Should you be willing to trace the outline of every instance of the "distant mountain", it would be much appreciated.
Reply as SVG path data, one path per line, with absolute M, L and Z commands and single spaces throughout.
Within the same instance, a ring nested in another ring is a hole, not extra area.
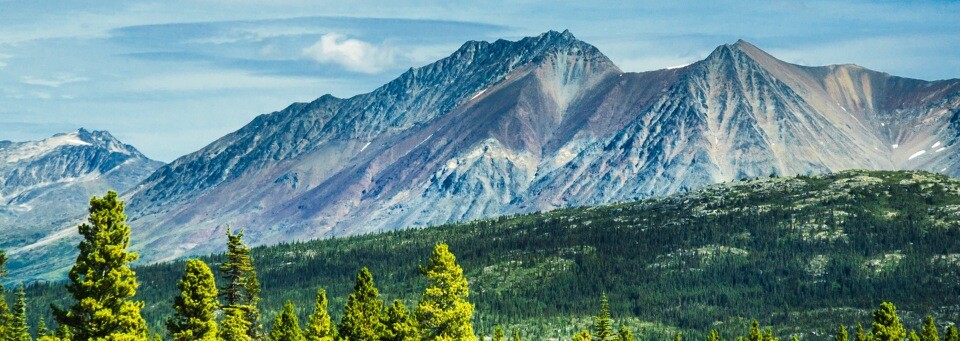
M 228 226 L 245 229 L 253 245 L 417 227 L 505 214 L 629 200 L 684 191 L 719 182 L 756 176 L 820 173 L 851 169 L 917 169 L 960 175 L 957 144 L 960 133 L 960 80 L 928 81 L 901 78 L 851 65 L 808 67 L 782 62 L 744 41 L 719 47 L 705 59 L 684 67 L 637 73 L 623 72 L 594 46 L 578 40 L 570 32 L 549 32 L 517 41 L 469 42 L 448 57 L 421 68 L 412 69 L 373 92 L 344 99 L 326 95 L 310 103 L 296 103 L 283 110 L 258 117 L 247 126 L 159 169 L 129 196 L 129 215 L 135 220 L 134 241 L 147 262 L 218 250 L 222 243 L 209 243 Z
M 9 252 L 37 242 L 44 243 L 44 236 L 55 235 L 82 219 L 90 196 L 102 195 L 108 190 L 127 191 L 147 177 L 163 163 L 149 159 L 133 147 L 123 143 L 105 131 L 90 131 L 80 129 L 73 132 L 61 134 L 39 141 L 20 142 L 0 141 L 0 249 L 5 249 Z

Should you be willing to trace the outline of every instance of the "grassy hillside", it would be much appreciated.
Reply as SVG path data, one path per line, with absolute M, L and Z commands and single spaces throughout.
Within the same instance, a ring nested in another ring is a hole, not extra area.
M 868 311 L 884 300 L 896 302 L 908 327 L 916 327 L 921 314 L 934 313 L 940 321 L 957 321 L 960 302 L 960 180 L 919 172 L 852 171 L 822 176 L 760 179 L 720 185 L 676 196 L 599 207 L 577 208 L 381 234 L 256 248 L 253 252 L 264 290 L 267 321 L 287 298 L 297 303 L 301 317 L 308 315 L 316 288 L 327 287 L 332 300 L 330 309 L 337 319 L 360 266 L 369 266 L 385 299 L 400 298 L 415 302 L 425 282 L 418 272 L 436 242 L 448 242 L 471 282 L 471 299 L 477 307 L 475 326 L 486 335 L 494 324 L 520 327 L 532 338 L 567 337 L 590 322 L 585 317 L 597 311 L 601 292 L 608 294 L 615 317 L 639 329 L 638 334 L 647 338 L 670 334 L 678 327 L 692 337 L 710 328 L 719 328 L 726 337 L 744 331 L 753 317 L 782 335 L 797 333 L 808 339 L 826 339 L 840 321 L 848 325 L 868 320 Z M 145 314 L 158 331 L 170 307 L 183 264 L 179 262 L 138 268 L 139 298 L 147 302 Z M 31 307 L 45 307 L 47 302 L 63 300 L 64 292 L 58 283 L 31 286 Z M 205 258 L 214 267 L 221 262 L 219 255 Z

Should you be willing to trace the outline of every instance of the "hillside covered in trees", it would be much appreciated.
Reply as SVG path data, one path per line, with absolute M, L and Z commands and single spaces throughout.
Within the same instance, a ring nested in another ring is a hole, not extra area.
M 636 202 L 597 207 L 577 208 L 404 231 L 256 248 L 250 251 L 258 275 L 261 313 L 267 328 L 289 300 L 288 314 L 304 322 L 313 312 L 318 288 L 325 288 L 333 321 L 338 321 L 363 267 L 370 269 L 383 300 L 415 305 L 428 281 L 420 270 L 438 243 L 448 244 L 469 281 L 470 301 L 475 307 L 472 323 L 478 335 L 491 335 L 499 325 L 528 339 L 565 339 L 594 323 L 591 316 L 601 310 L 599 297 L 605 294 L 616 323 L 629 326 L 640 339 L 665 339 L 680 333 L 701 339 L 713 328 L 725 339 L 748 334 L 753 318 L 777 335 L 819 340 L 833 338 L 839 322 L 850 328 L 872 320 L 870 313 L 883 301 L 897 302 L 900 317 L 909 328 L 919 326 L 923 315 L 930 314 L 943 323 L 959 320 L 960 286 L 960 180 L 922 172 L 849 171 L 830 175 L 759 179 L 714 186 L 694 192 Z M 185 261 L 134 268 L 140 286 L 134 299 L 144 301 L 143 315 L 151 331 L 163 332 L 179 292 L 177 284 L 185 272 Z M 29 325 L 36 325 L 42 315 L 50 322 L 49 302 L 64 307 L 71 303 L 62 283 L 36 283 L 25 288 L 29 309 Z M 223 254 L 200 259 L 215 270 L 227 261 Z M 225 277 L 217 271 L 217 283 L 223 283 Z

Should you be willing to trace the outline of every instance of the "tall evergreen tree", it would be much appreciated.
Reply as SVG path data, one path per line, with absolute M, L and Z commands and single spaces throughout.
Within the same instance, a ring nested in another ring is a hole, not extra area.
M 675 334 L 674 339 L 674 341 L 682 341 L 682 336 L 680 332 L 678 330 Z
M 269 334 L 271 341 L 305 341 L 304 335 L 300 327 L 298 318 L 295 312 L 295 308 L 291 301 L 288 300 L 284 306 L 283 310 L 275 319 Z
M 856 341 L 868 341 L 872 339 L 871 335 L 866 333 L 860 323 L 857 324 L 856 337 Z
M 608 300 L 605 294 L 601 294 L 601 309 L 598 315 L 594 319 L 593 336 L 593 340 L 598 341 L 613 341 L 618 338 L 613 329 Z
M 924 324 L 921 331 L 920 339 L 923 341 L 940 341 L 940 339 L 936 324 L 932 316 L 927 315 L 925 319 Z
M 506 341 L 505 338 L 505 333 L 503 329 L 503 328 L 498 325 L 499 326 L 495 326 L 493 335 L 491 339 L 493 341 Z
M 836 341 L 849 341 L 849 337 L 848 333 L 846 329 L 843 325 L 839 325 L 837 334 L 836 335 L 834 339 Z
M 55 308 L 54 314 L 59 325 L 64 326 L 69 332 L 74 340 L 147 340 L 146 324 L 140 312 L 143 304 L 132 300 L 138 286 L 135 273 L 128 264 L 137 259 L 138 255 L 126 250 L 129 244 L 130 227 L 126 223 L 126 217 L 124 213 L 124 203 L 118 199 L 116 192 L 110 191 L 102 198 L 93 197 L 90 202 L 88 223 L 81 224 L 78 229 L 83 239 L 78 246 L 79 252 L 76 263 L 69 272 L 67 290 L 76 302 L 68 309 Z
M 393 304 L 386 312 L 386 326 L 387 330 L 383 340 L 388 341 L 413 341 L 420 340 L 420 336 L 421 332 L 417 323 L 404 304 L 399 300 L 395 300 Z
M 383 302 L 379 297 L 379 293 L 374 284 L 372 275 L 365 266 L 358 274 L 353 293 L 349 295 L 338 330 L 340 339 L 350 341 L 379 341 L 385 333 L 386 328 L 383 322 Z
M 908 335 L 907 340 L 912 341 L 920 341 L 921 339 L 919 335 L 914 331 L 911 330 Z
M 258 306 L 260 289 L 249 247 L 243 243 L 243 230 L 233 234 L 229 229 L 225 232 L 228 238 L 226 260 L 220 267 L 221 274 L 227 283 L 221 289 L 221 295 L 225 302 L 223 309 L 228 316 L 230 310 L 240 310 L 248 323 L 248 335 L 252 339 L 258 339 L 262 326 L 259 321 L 259 310 Z
M 522 336 L 521 338 L 520 332 L 518 328 L 514 327 L 512 330 L 512 341 L 522 341 Z
M 618 340 L 621 341 L 635 341 L 635 338 L 633 334 L 630 329 L 625 326 L 621 326 L 619 330 L 619 336 Z
M 215 341 L 218 335 L 218 329 L 215 317 L 218 306 L 217 299 L 218 295 L 214 275 L 208 266 L 202 260 L 192 259 L 185 263 L 185 272 L 178 284 L 180 295 L 175 300 L 173 306 L 175 313 L 167 322 L 167 328 L 175 341 L 190 341 L 194 340 Z
M 473 330 L 471 319 L 474 307 L 467 299 L 469 295 L 468 283 L 463 274 L 463 270 L 456 262 L 456 258 L 449 250 L 447 244 L 441 243 L 435 246 L 427 266 L 421 268 L 421 272 L 426 276 L 429 283 L 422 295 L 415 312 L 418 321 L 423 331 L 423 339 L 427 341 L 452 339 L 457 340 L 477 340 Z
M 955 326 L 949 326 L 947 329 L 945 337 L 945 341 L 960 341 L 960 330 Z
M 328 301 L 325 289 L 319 289 L 316 296 L 315 303 L 315 311 L 310 317 L 305 332 L 305 337 L 307 341 L 334 341 L 336 338 L 336 332 L 333 326 L 330 315 L 327 310 Z
M 577 333 L 572 337 L 572 341 L 591 341 L 591 336 L 589 330 L 584 330 Z
M 908 336 L 906 330 L 902 325 L 897 314 L 895 306 L 889 302 L 883 302 L 877 310 L 872 313 L 874 319 L 872 332 L 874 341 L 901 341 Z
M 17 290 L 11 318 L 4 336 L 5 341 L 31 341 L 31 337 L 27 321 L 26 308 L 26 298 L 24 286 L 21 284 Z
M 45 319 L 41 316 L 38 321 L 36 332 L 36 335 L 37 339 L 41 338 L 41 337 L 49 335 L 50 331 L 47 328 L 46 324 Z

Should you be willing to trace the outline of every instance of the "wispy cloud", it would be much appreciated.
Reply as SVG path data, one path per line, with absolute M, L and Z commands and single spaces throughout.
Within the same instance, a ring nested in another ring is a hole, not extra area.
M 349 38 L 337 33 L 329 33 L 322 36 L 320 40 L 311 46 L 304 49 L 304 55 L 320 63 L 327 63 L 338 64 L 351 71 L 367 73 L 378 73 L 392 66 L 395 60 L 395 51 L 389 46 L 372 44 L 356 39 Z
M 31 85 L 57 88 L 66 84 L 88 81 L 88 78 L 69 75 L 60 75 L 52 78 L 41 78 L 33 76 L 25 76 L 21 78 L 21 83 Z
M 8 64 L 5 60 L 12 58 L 14 56 L 7 54 L 0 54 L 0 69 L 2 69 L 9 65 Z

